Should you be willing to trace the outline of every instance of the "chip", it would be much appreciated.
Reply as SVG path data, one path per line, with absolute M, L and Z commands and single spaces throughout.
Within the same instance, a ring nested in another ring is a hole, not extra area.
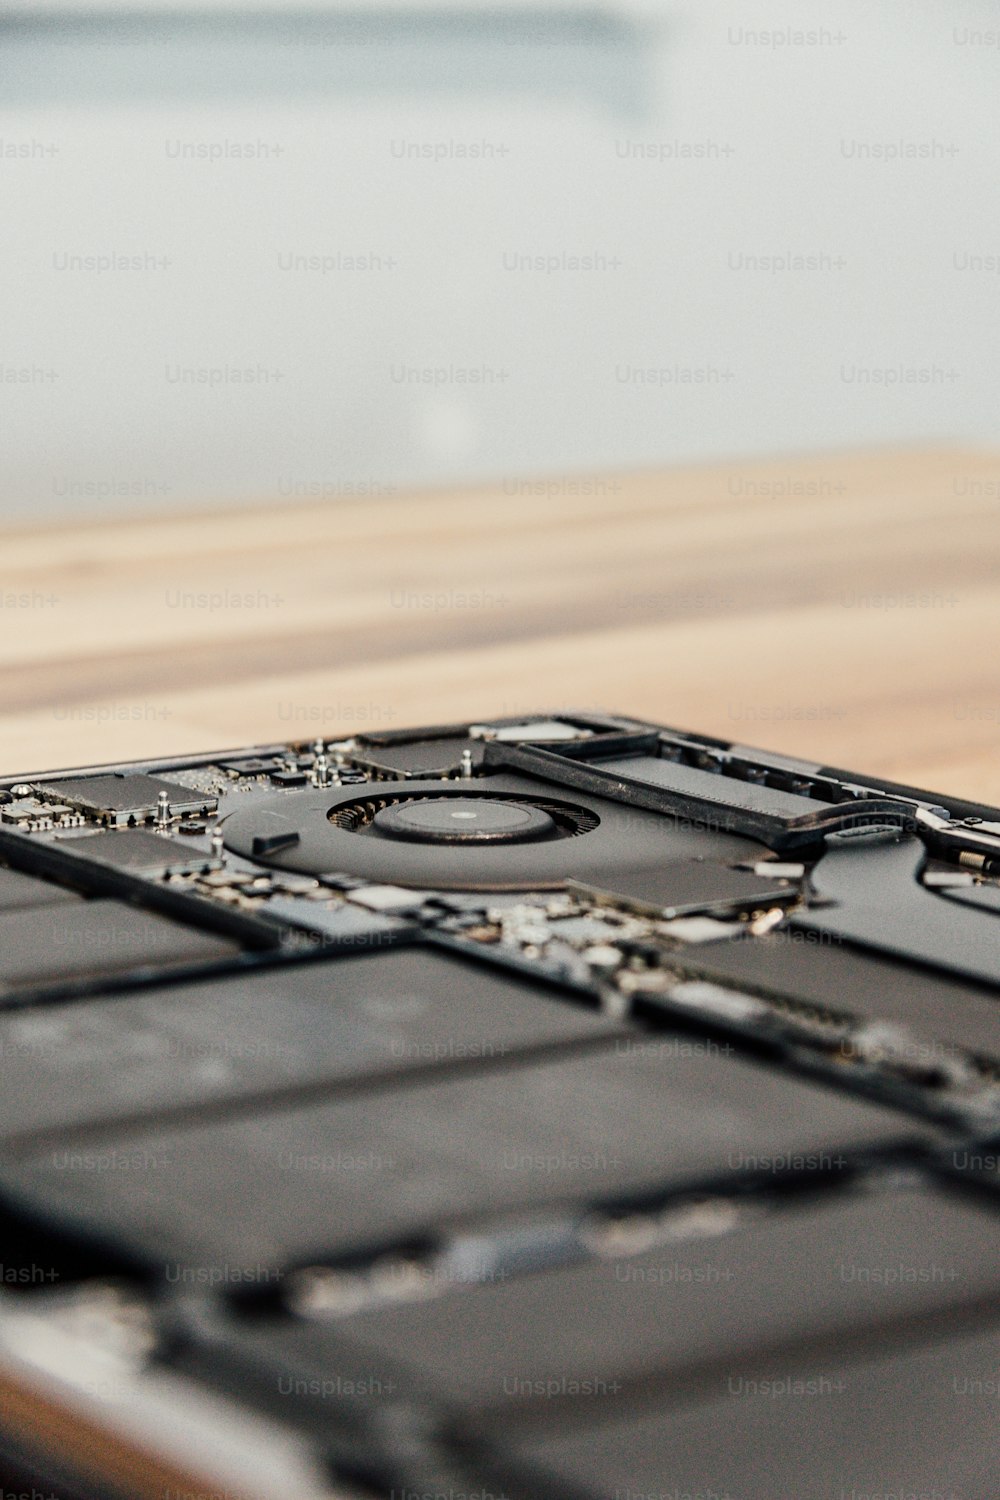
M 122 828 L 64 841 L 63 847 L 80 858 L 152 878 L 173 874 L 196 873 L 218 868 L 223 861 L 168 836 L 137 828 Z
M 462 768 L 464 755 L 467 765 L 477 768 L 481 767 L 484 751 L 482 743 L 465 736 L 455 736 L 382 743 L 376 738 L 361 741 L 351 757 L 358 765 L 377 773 L 409 779 L 458 773 Z
M 598 880 L 588 884 L 570 883 L 585 893 L 646 912 L 674 915 L 718 905 L 730 909 L 787 904 L 798 896 L 798 888 L 779 879 L 729 867 L 713 861 L 692 859 L 665 861 L 656 868 L 638 868 L 615 871 L 605 883 Z
M 212 812 L 217 806 L 217 797 L 154 776 L 143 774 L 113 773 L 101 776 L 62 779 L 51 783 L 38 783 L 35 788 L 40 796 L 67 804 L 114 825 L 144 822 L 157 814 L 160 793 L 166 793 L 171 815 L 178 816 Z

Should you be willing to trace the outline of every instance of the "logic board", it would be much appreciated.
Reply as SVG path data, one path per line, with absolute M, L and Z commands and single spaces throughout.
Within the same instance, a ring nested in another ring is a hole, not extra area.
M 747 1500 L 889 1491 L 890 1482 L 982 1500 L 999 1465 L 995 1405 L 1000 1295 L 997 1249 L 1000 1124 L 1000 810 L 609 713 L 563 711 L 0 780 L 0 1376 L 14 1415 L 0 1419 L 0 1471 L 74 1497 L 188 1494 L 604 1500 L 711 1492 Z M 922 1404 L 919 1436 L 906 1410 L 915 1388 Z

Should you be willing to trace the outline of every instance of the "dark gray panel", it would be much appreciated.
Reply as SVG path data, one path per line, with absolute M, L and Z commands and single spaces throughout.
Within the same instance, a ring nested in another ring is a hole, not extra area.
M 845 1365 L 834 1346 L 816 1351 L 811 1359 L 778 1359 L 721 1376 L 716 1398 L 673 1413 L 662 1410 L 519 1440 L 507 1452 L 526 1463 L 522 1486 L 504 1491 L 513 1497 L 549 1495 L 548 1483 L 556 1481 L 582 1500 L 637 1500 L 641 1497 L 705 1496 L 733 1500 L 863 1500 L 888 1499 L 983 1500 L 995 1494 L 1000 1462 L 1000 1425 L 997 1421 L 997 1375 L 1000 1335 L 985 1332 L 914 1350 L 896 1349 L 854 1365 Z
M 608 1197 L 636 1189 L 808 1167 L 836 1166 L 846 1151 L 936 1137 L 926 1127 L 873 1105 L 787 1077 L 685 1038 L 614 1044 L 577 1058 L 541 1061 L 445 1082 L 419 1082 L 334 1103 L 273 1111 L 213 1127 L 107 1131 L 100 1144 L 49 1151 L 0 1172 L 0 1181 L 57 1211 L 109 1230 L 156 1259 L 284 1263 L 433 1228 L 452 1216 L 486 1214 L 556 1201 Z
M 27 909 L 0 915 L 0 1001 L 28 988 L 115 976 L 132 971 L 150 970 L 157 971 L 236 955 L 238 949 L 232 941 L 180 925 L 169 918 L 112 900 L 98 900 Z
M 814 869 L 812 879 L 818 893 L 833 904 L 808 911 L 795 919 L 801 929 L 830 933 L 919 962 L 923 962 L 991 983 L 1000 983 L 1000 926 L 988 912 L 964 908 L 923 887 L 916 878 L 927 853 L 918 839 L 908 839 L 872 846 L 843 846 L 828 851 Z
M 407 948 L 254 972 L 81 1004 L 35 1007 L 0 1016 L 0 1133 L 14 1133 L 105 1120 L 227 1099 L 252 1098 L 270 1090 L 379 1077 L 421 1067 L 496 1059 L 530 1047 L 622 1030 L 559 991 L 451 955 Z
M 831 808 L 831 803 L 768 786 L 764 786 L 654 756 L 626 756 L 595 761 L 596 768 L 630 781 L 661 787 L 679 794 L 706 798 L 721 805 L 781 818 L 792 818 L 817 814 Z
M 978 884 L 973 886 L 945 888 L 939 890 L 937 894 L 944 898 L 984 911 L 1000 914 L 1000 886 L 993 884 Z
M 536 1402 L 597 1380 L 604 1389 L 654 1373 L 680 1382 L 692 1368 L 719 1363 L 734 1368 L 766 1351 L 805 1338 L 844 1336 L 924 1314 L 945 1314 L 991 1302 L 1000 1318 L 1000 1215 L 975 1197 L 967 1202 L 943 1191 L 917 1190 L 861 1196 L 832 1193 L 826 1200 L 777 1214 L 729 1235 L 663 1246 L 641 1255 L 556 1269 L 322 1322 L 288 1321 L 257 1335 L 255 1347 L 265 1359 L 285 1359 L 322 1377 L 349 1363 L 463 1406 L 486 1406 L 520 1400 Z
M 82 898 L 76 893 L 64 887 L 8 867 L 0 867 L 0 913 L 25 908 L 45 906 L 66 902 L 78 901 Z
M 684 959 L 714 981 L 753 985 L 826 1008 L 845 1012 L 863 1019 L 877 1019 L 907 1025 L 918 1037 L 978 1052 L 1000 1055 L 1000 994 L 947 974 L 922 968 L 838 941 L 836 935 L 791 927 L 760 938 L 704 944 L 686 954 Z
M 735 905 L 765 904 L 792 900 L 797 891 L 797 886 L 777 879 L 769 879 L 707 859 L 689 859 L 681 861 L 664 861 L 655 869 L 623 869 L 609 874 L 606 881 L 595 879 L 586 885 L 588 890 L 621 898 L 658 911 L 680 912 L 699 909 L 710 903 L 723 903 Z

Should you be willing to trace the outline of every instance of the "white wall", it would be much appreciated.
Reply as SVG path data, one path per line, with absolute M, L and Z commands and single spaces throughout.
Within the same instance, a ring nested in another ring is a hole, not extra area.
M 0 499 L 7 515 L 213 503 L 313 489 L 333 494 L 422 483 L 817 448 L 942 440 L 997 441 L 1000 313 L 1000 6 L 981 0 L 766 4 L 676 0 L 635 25 L 614 13 L 524 23 L 510 10 L 496 25 L 456 6 L 436 23 L 291 19 L 187 27 L 47 20 L 0 23 Z M 749 269 L 746 257 L 812 256 L 802 269 Z M 93 270 L 70 257 L 134 257 L 128 269 Z M 515 256 L 554 258 L 555 270 L 510 269 Z M 339 269 L 286 269 L 288 258 L 316 256 Z M 403 148 L 455 153 L 442 160 L 397 156 Z M 352 256 L 375 256 L 375 269 L 346 269 Z M 572 269 L 563 258 L 590 255 L 597 268 Z

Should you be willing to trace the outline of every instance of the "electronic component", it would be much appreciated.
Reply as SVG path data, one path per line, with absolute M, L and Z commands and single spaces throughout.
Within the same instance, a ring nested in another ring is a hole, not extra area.
M 422 779 L 429 776 L 455 776 L 461 774 L 464 768 L 471 773 L 482 765 L 483 747 L 466 734 L 422 739 L 392 740 L 388 738 L 362 736 L 358 738 L 350 754 L 351 763 L 379 777 L 400 777 L 406 779 Z
M 304 786 L 308 783 L 308 773 L 302 769 L 283 769 L 270 772 L 270 780 L 274 785 L 284 788 L 296 788 Z
M 1000 1129 L 1000 810 L 629 717 L 558 711 L 279 744 L 0 781 L 0 1382 L 19 1412 L 16 1443 L 0 1415 L 0 1469 L 27 1434 L 32 1485 L 89 1500 L 105 1494 L 219 1493 L 271 1500 L 280 1495 L 502 1494 L 513 1500 L 606 1500 L 609 1494 L 809 1495 L 889 1490 L 993 1493 L 996 1355 L 984 1341 L 1000 1310 L 995 1273 Z M 177 1463 L 194 1411 L 201 1473 Z M 93 1372 L 115 1370 L 123 1392 L 93 1399 Z
M 623 905 L 649 914 L 673 916 L 708 908 L 743 909 L 791 903 L 798 898 L 799 888 L 779 878 L 780 866 L 773 878 L 768 878 L 766 864 L 758 865 L 755 872 L 731 868 L 716 862 L 691 859 L 682 861 L 666 861 L 655 869 L 624 870 L 617 872 L 607 888 L 572 881 L 569 887 L 598 900 Z
M 912 1034 L 916 1062 L 922 1050 L 935 1043 L 1000 1059 L 1000 1000 L 988 988 L 941 973 L 935 973 L 884 954 L 871 952 L 809 929 L 788 928 L 747 942 L 710 944 L 685 957 L 686 965 L 714 980 L 796 1002 L 800 1007 L 902 1025 Z
M 62 779 L 53 783 L 40 782 L 35 784 L 35 791 L 44 799 L 65 804 L 92 816 L 100 821 L 115 825 L 137 824 L 156 818 L 160 796 L 165 793 L 171 816 L 183 816 L 214 811 L 218 799 L 177 783 L 142 773 L 114 773 L 110 775 Z
M 278 756 L 264 757 L 253 756 L 223 760 L 218 763 L 221 769 L 237 777 L 258 777 L 275 774 L 282 769 L 282 761 Z
M 55 802 L 47 802 L 35 797 L 21 797 L 7 802 L 0 807 L 0 824 L 12 825 L 24 831 L 35 832 L 83 826 L 85 818 L 69 806 Z
M 221 860 L 170 837 L 138 828 L 124 828 L 119 830 L 96 833 L 84 838 L 75 838 L 66 842 L 65 847 L 76 856 L 118 869 L 132 871 L 150 878 L 163 877 L 171 874 L 194 873 L 211 870 L 221 865 Z
M 363 885 L 350 890 L 346 895 L 349 901 L 373 911 L 401 915 L 421 910 L 433 893 L 416 891 L 397 886 L 381 885 Z
M 372 882 L 454 890 L 511 890 L 564 887 L 567 877 L 607 881 L 616 869 L 658 871 L 663 862 L 707 851 L 717 858 L 744 859 L 758 856 L 760 846 L 732 836 L 671 827 L 655 815 L 583 795 L 557 796 L 544 781 L 496 774 L 470 786 L 464 780 L 404 781 L 397 792 L 384 782 L 363 791 L 345 788 L 295 793 L 236 808 L 222 823 L 226 846 L 238 854 L 277 864 L 281 868 L 317 874 L 340 869 Z
M 540 745 L 486 744 L 485 761 L 488 767 L 519 770 L 552 780 L 565 787 L 594 793 L 669 816 L 695 820 L 707 829 L 720 829 L 758 840 L 778 851 L 817 844 L 827 832 L 875 827 L 913 827 L 917 805 L 863 787 L 804 772 L 796 774 L 767 762 L 757 764 L 722 748 L 696 746 L 666 734 L 638 731 L 579 742 L 555 751 Z

